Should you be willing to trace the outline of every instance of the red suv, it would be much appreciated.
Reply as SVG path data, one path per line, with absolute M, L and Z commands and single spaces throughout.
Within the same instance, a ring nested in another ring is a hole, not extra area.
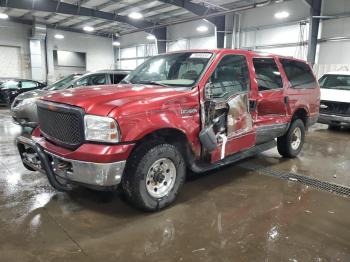
M 163 208 L 173 202 L 185 180 L 186 169 L 202 172 L 226 165 L 274 147 L 276 137 L 278 152 L 285 157 L 296 157 L 302 149 L 306 129 L 318 120 L 320 101 L 320 88 L 309 64 L 292 58 L 241 50 L 197 50 L 170 53 L 152 57 L 130 74 L 121 84 L 102 87 L 79 88 L 54 92 L 37 102 L 39 124 L 30 137 L 21 136 L 17 139 L 19 151 L 25 166 L 31 170 L 38 170 L 46 174 L 52 186 L 58 190 L 69 191 L 76 184 L 96 189 L 113 190 L 120 184 L 124 193 L 133 204 L 145 210 L 155 210 Z

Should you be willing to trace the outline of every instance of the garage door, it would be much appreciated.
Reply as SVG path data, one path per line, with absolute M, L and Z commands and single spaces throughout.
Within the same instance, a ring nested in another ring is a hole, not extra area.
M 20 78 L 22 74 L 21 75 L 20 56 L 20 48 L 18 47 L 0 46 L 0 78 L 3 77 L 15 77 Z

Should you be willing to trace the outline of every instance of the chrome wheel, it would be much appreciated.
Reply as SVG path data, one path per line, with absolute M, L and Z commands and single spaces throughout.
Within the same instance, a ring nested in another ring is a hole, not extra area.
M 300 128 L 298 126 L 293 132 L 292 137 L 291 146 L 293 150 L 298 150 L 299 146 L 300 146 L 301 142 L 302 133 Z
M 176 168 L 172 160 L 165 158 L 161 158 L 153 163 L 148 171 L 146 178 L 146 187 L 148 192 L 152 197 L 156 198 L 160 198 L 166 196 L 172 189 L 175 183 L 176 177 Z

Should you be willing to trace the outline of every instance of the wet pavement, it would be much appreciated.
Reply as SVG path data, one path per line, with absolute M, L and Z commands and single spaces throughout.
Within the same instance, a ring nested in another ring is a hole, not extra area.
M 12 123 L 6 110 L 0 110 L 0 261 L 293 261 L 350 261 L 350 199 L 314 189 L 299 183 L 266 176 L 235 165 L 201 176 L 195 176 L 188 180 L 174 205 L 158 213 L 143 213 L 134 209 L 126 204 L 117 193 L 96 192 L 85 189 L 78 189 L 71 193 L 59 193 L 52 189 L 43 175 L 28 171 L 22 166 L 13 141 L 20 129 Z M 279 157 L 276 150 L 271 150 L 254 158 L 244 161 L 244 165 L 258 164 L 276 169 L 313 177 L 339 184 L 350 186 L 350 180 L 347 173 L 349 169 L 350 143 L 350 131 L 328 131 L 324 126 L 318 125 L 308 135 L 304 150 L 298 159 L 286 160 Z

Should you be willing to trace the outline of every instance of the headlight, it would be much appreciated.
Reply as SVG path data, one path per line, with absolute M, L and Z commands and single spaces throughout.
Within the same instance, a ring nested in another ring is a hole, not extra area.
M 30 104 L 35 104 L 35 103 L 37 99 L 38 98 L 29 98 L 25 99 L 19 102 L 16 107 L 18 107 Z
M 113 119 L 109 117 L 104 117 L 92 115 L 85 115 L 84 119 L 85 131 L 85 139 L 91 141 L 105 142 L 112 143 L 116 143 L 120 141 L 120 137 L 119 128 L 117 122 Z

